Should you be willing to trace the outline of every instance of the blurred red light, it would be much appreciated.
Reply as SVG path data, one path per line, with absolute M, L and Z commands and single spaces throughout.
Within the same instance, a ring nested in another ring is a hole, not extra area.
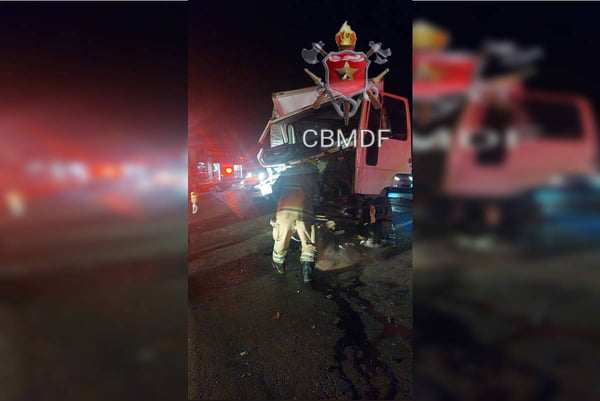
M 226 167 L 225 169 L 225 173 L 228 174 L 232 174 L 233 172 L 233 168 L 231 167 Z
M 92 174 L 95 178 L 106 179 L 115 179 L 120 178 L 121 174 L 121 170 L 119 166 L 112 164 L 99 164 L 92 167 Z

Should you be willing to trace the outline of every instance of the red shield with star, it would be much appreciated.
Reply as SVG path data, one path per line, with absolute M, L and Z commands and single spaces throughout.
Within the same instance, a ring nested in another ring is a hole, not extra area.
M 326 84 L 332 91 L 337 92 L 347 97 L 363 92 L 367 84 L 367 72 L 369 61 L 364 53 L 345 50 L 347 51 L 333 52 L 329 53 L 323 60 L 326 72 Z

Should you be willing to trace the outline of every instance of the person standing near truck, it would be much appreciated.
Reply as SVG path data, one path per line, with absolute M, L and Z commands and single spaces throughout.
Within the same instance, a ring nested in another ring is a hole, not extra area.
M 274 246 L 272 256 L 272 264 L 279 274 L 285 274 L 286 256 L 291 238 L 295 230 L 300 238 L 301 244 L 301 255 L 300 260 L 302 265 L 303 279 L 304 283 L 309 283 L 312 279 L 312 272 L 315 259 L 316 247 L 315 220 L 313 211 L 320 198 L 317 180 L 319 171 L 315 162 L 309 159 L 305 159 L 300 163 L 285 170 L 273 186 L 273 194 L 278 198 L 276 219 L 273 229 Z

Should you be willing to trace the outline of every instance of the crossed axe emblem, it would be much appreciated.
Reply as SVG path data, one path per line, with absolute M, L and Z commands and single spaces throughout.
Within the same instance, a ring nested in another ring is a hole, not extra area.
M 320 54 L 326 57 L 328 53 L 323 49 L 324 43 L 321 41 L 316 43 L 312 43 L 312 49 L 302 49 L 302 57 L 307 63 L 312 64 L 316 64 L 320 61 L 317 56 Z M 369 44 L 370 50 L 366 54 L 367 59 L 376 53 L 375 63 L 380 64 L 384 64 L 388 61 L 387 57 L 391 56 L 391 49 L 382 49 L 382 42 L 376 43 L 370 40 Z
M 307 69 L 304 70 L 316 84 L 318 96 L 313 105 L 313 109 L 318 109 L 328 95 L 332 103 L 337 112 L 345 121 L 345 125 L 348 125 L 350 117 L 354 116 L 358 110 L 360 102 L 350 97 L 335 95 L 322 79 Z M 363 93 L 367 96 L 376 109 L 381 109 L 381 103 L 379 99 L 379 92 L 376 85 L 390 69 L 386 69 L 376 77 L 369 80 Z M 320 54 L 326 58 L 328 54 L 324 49 L 324 43 L 320 41 L 313 43 L 311 49 L 302 49 L 302 58 L 308 63 L 313 65 L 319 63 L 318 55 Z M 376 56 L 375 63 L 380 65 L 386 63 L 388 58 L 391 54 L 391 50 L 382 48 L 381 42 L 377 43 L 370 41 L 369 44 L 370 49 L 365 55 L 368 60 L 374 53 Z

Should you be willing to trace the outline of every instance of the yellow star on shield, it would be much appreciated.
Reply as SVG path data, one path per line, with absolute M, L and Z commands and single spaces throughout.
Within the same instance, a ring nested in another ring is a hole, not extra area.
M 339 75 L 341 80 L 353 80 L 353 75 L 357 70 L 357 68 L 351 68 L 347 61 L 346 61 L 343 67 L 338 69 L 336 69 L 336 71 Z

